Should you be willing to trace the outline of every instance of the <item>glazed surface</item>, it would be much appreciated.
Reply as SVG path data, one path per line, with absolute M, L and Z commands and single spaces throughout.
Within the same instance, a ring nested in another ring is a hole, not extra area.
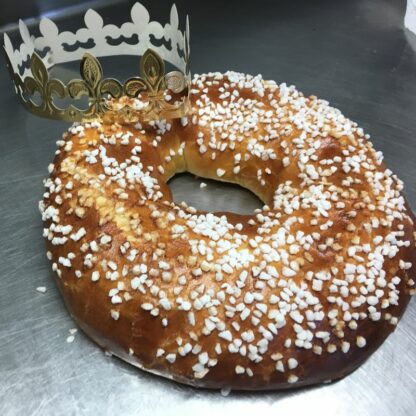
M 119 119 L 116 111 L 104 119 L 72 126 L 59 143 L 59 149 L 46 184 L 47 190 L 41 207 L 52 268 L 69 309 L 84 330 L 101 345 L 136 365 L 193 385 L 250 389 L 282 388 L 310 384 L 343 377 L 366 359 L 395 327 L 414 289 L 415 240 L 413 220 L 401 194 L 402 184 L 382 163 L 382 155 L 374 150 L 364 131 L 323 100 L 305 97 L 293 87 L 271 83 L 255 77 L 231 73 L 195 76 L 192 92 L 194 115 L 173 122 L 127 123 Z M 248 216 L 226 213 L 207 213 L 173 203 L 167 180 L 182 170 L 204 177 L 237 183 L 253 191 L 265 202 L 265 208 Z

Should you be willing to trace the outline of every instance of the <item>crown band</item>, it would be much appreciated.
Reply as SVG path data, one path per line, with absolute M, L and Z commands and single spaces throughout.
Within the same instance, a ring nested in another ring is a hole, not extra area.
M 106 97 L 117 99 L 123 96 L 138 98 L 144 103 L 139 108 L 126 106 L 120 109 L 125 115 L 139 114 L 143 120 L 178 118 L 190 113 L 189 91 L 190 79 L 189 56 L 189 24 L 186 18 L 186 30 L 182 33 L 178 28 L 178 17 L 175 4 L 171 8 L 170 22 L 163 26 L 158 22 L 150 21 L 148 12 L 140 3 L 136 3 L 131 10 L 131 21 L 120 26 L 108 25 L 104 26 L 102 17 L 93 10 L 88 10 L 84 18 L 86 26 L 73 33 L 69 32 L 59 32 L 55 24 L 49 19 L 42 19 L 39 28 L 42 35 L 38 38 L 31 37 L 26 26 L 21 21 L 19 27 L 23 43 L 15 51 L 7 34 L 4 35 L 4 48 L 8 70 L 15 85 L 16 92 L 24 107 L 29 111 L 38 116 L 67 121 L 76 121 L 96 117 L 110 109 Z M 141 55 L 140 66 L 140 76 L 131 77 L 124 84 L 113 78 L 104 78 L 102 68 L 96 56 L 126 55 Z M 58 79 L 48 77 L 48 69 L 57 64 L 78 60 L 82 55 L 80 70 L 81 79 L 74 79 L 65 84 Z M 85 110 L 71 104 L 65 108 L 61 108 L 55 104 L 54 97 L 78 100 L 84 96 L 88 96 L 89 105 Z M 124 41 L 115 46 L 108 42 L 109 39 L 131 39 L 134 34 L 138 40 L 135 45 Z M 179 69 L 166 74 L 164 59 Z M 81 46 L 89 39 L 93 39 L 94 46 L 88 49 Z M 31 63 L 27 69 L 18 71 L 29 58 Z M 66 45 L 79 45 L 74 51 L 68 52 Z M 40 94 L 40 104 L 33 101 L 34 94 Z M 176 98 L 172 104 L 167 99 L 172 93 Z M 152 37 L 157 41 L 164 40 L 159 46 L 151 42 Z M 39 56 L 44 50 L 49 50 L 43 59 Z

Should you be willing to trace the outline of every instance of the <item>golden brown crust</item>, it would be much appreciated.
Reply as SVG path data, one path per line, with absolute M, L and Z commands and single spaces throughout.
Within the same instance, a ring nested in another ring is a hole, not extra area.
M 413 290 L 416 260 L 414 219 L 401 194 L 402 184 L 385 166 L 360 128 L 316 97 L 306 98 L 292 87 L 263 82 L 261 78 L 229 73 L 195 77 L 193 84 L 194 115 L 186 119 L 142 125 L 121 121 L 116 111 L 102 120 L 72 126 L 59 145 L 41 208 L 49 253 L 65 303 L 83 330 L 100 345 L 133 364 L 184 383 L 211 388 L 255 389 L 280 389 L 338 379 L 353 371 L 378 347 L 398 323 Z M 173 203 L 167 180 L 180 171 L 189 171 L 199 176 L 237 183 L 254 191 L 267 205 L 251 216 L 226 213 L 209 214 Z

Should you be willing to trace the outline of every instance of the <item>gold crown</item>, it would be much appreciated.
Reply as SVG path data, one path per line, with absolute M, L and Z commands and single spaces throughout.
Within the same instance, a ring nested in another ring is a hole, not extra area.
M 182 33 L 178 28 L 178 17 L 175 4 L 171 10 L 170 22 L 163 26 L 157 22 L 149 20 L 149 14 L 143 5 L 136 3 L 131 9 L 131 21 L 118 27 L 114 25 L 103 25 L 103 20 L 100 15 L 91 9 L 87 11 L 84 18 L 86 27 L 74 32 L 59 32 L 55 24 L 49 19 L 42 19 L 39 26 L 41 36 L 37 38 L 31 37 L 25 24 L 20 20 L 20 32 L 23 42 L 18 49 L 14 50 L 8 35 L 4 34 L 4 48 L 8 69 L 15 86 L 16 93 L 25 108 L 29 111 L 38 116 L 67 121 L 78 121 L 96 117 L 110 109 L 108 97 L 117 99 L 123 96 L 140 99 L 141 106 L 125 106 L 119 110 L 126 116 L 138 115 L 145 120 L 178 118 L 190 113 L 189 22 L 186 18 L 186 30 Z M 139 71 L 140 76 L 132 77 L 123 83 L 113 78 L 104 78 L 101 64 L 95 56 L 111 56 L 124 54 L 141 55 Z M 81 56 L 80 71 L 81 79 L 74 79 L 66 83 L 58 79 L 50 77 L 48 70 L 57 64 L 78 60 Z M 60 108 L 55 102 L 55 98 L 77 100 L 88 95 L 88 108 L 82 109 L 72 103 L 65 108 Z M 87 39 L 93 39 L 94 46 L 87 51 L 81 46 Z M 165 60 L 178 69 L 165 74 Z M 133 39 L 136 35 L 138 40 L 135 44 L 125 42 L 126 39 Z M 67 45 L 79 46 L 68 53 Z M 172 92 L 175 98 L 172 102 L 167 101 Z M 113 46 L 114 40 L 122 40 L 117 46 Z M 41 59 L 41 54 L 46 51 L 45 57 Z M 34 100 L 38 94 L 38 101 Z

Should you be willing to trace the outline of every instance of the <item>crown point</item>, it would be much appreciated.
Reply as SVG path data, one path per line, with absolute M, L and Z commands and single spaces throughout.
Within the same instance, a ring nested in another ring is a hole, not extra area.
M 19 19 L 19 28 L 20 34 L 24 43 L 27 45 L 31 44 L 32 43 L 29 31 L 26 25 L 22 19 Z
M 6 32 L 5 34 L 4 32 L 3 41 L 4 49 L 5 49 L 8 54 L 9 54 L 10 51 L 13 51 L 13 49 L 10 38 L 9 37 Z
M 99 30 L 103 28 L 103 20 L 99 13 L 92 9 L 88 9 L 86 13 L 85 12 L 84 20 L 87 27 L 88 28 L 92 30 Z
M 170 16 L 170 21 L 173 28 L 176 29 L 178 28 L 179 23 L 178 12 L 175 3 L 172 6 Z
M 53 21 L 48 18 L 42 18 L 39 25 L 39 29 L 41 33 L 44 37 L 54 37 L 58 36 L 59 32 L 59 31 L 56 25 Z
M 147 10 L 141 3 L 137 2 L 133 5 L 133 6 L 131 10 L 131 16 L 132 22 L 138 26 L 142 29 L 143 28 L 148 24 L 150 20 L 150 16 Z

